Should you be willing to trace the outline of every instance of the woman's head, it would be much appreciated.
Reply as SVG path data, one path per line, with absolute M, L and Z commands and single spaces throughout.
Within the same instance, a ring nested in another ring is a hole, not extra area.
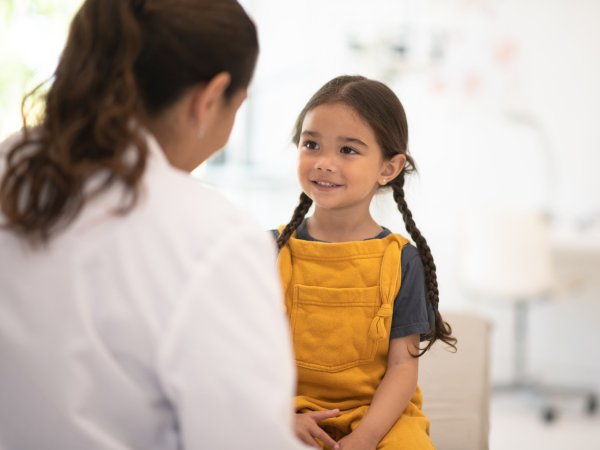
M 391 89 L 379 81 L 371 80 L 361 76 L 340 76 L 331 80 L 321 87 L 311 98 L 300 113 L 295 123 L 293 134 L 293 142 L 298 145 L 305 117 L 312 110 L 321 105 L 340 103 L 346 105 L 355 111 L 373 130 L 383 154 L 383 158 L 388 160 L 399 154 L 406 155 L 406 165 L 400 176 L 405 172 L 409 173 L 415 168 L 413 160 L 407 151 L 408 143 L 408 130 L 405 112 L 398 98 Z
M 67 223 L 75 216 L 86 201 L 83 187 L 91 177 L 100 172 L 110 174 L 102 189 L 115 182 L 122 182 L 130 194 L 126 210 L 136 202 L 138 184 L 145 167 L 147 149 L 145 142 L 135 124 L 141 123 L 140 118 L 152 120 L 167 111 L 192 89 L 208 84 L 220 75 L 227 82 L 221 84 L 224 109 L 228 102 L 239 98 L 251 80 L 258 52 L 257 32 L 254 25 L 241 6 L 234 0 L 86 0 L 73 19 L 67 41 L 45 100 L 44 113 L 36 135 L 27 132 L 26 123 L 24 140 L 11 151 L 0 191 L 1 206 L 10 228 L 34 240 L 45 241 L 56 227 Z M 24 150 L 29 143 L 35 143 L 36 151 Z M 221 133 L 229 135 L 230 127 Z
M 256 27 L 236 0 L 86 0 L 72 21 L 69 34 L 48 97 L 48 104 L 52 101 L 69 106 L 76 101 L 84 115 L 103 115 L 120 105 L 134 103 L 137 110 L 127 109 L 131 116 L 140 109 L 147 115 L 156 116 L 172 105 L 190 88 L 209 81 L 223 71 L 230 75 L 230 82 L 225 93 L 228 100 L 238 90 L 247 87 L 252 77 L 258 52 Z
M 241 6 L 234 0 L 148 0 L 132 2 L 138 5 L 134 13 L 141 30 L 141 48 L 133 67 L 143 106 L 149 114 L 156 114 L 173 103 L 189 88 L 201 82 L 207 82 L 220 72 L 227 72 L 231 78 L 225 93 L 228 100 L 238 90 L 247 87 L 252 77 L 258 52 L 258 42 L 255 26 Z M 111 0 L 121 4 L 123 0 Z M 95 0 L 103 3 L 108 0 Z

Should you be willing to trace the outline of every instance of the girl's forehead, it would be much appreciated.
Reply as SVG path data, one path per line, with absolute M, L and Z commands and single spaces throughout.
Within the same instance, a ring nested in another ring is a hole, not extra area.
M 316 106 L 307 112 L 303 121 L 303 130 L 309 126 L 319 126 L 340 128 L 347 126 L 364 130 L 373 133 L 372 127 L 368 123 L 355 109 L 344 103 L 337 102 L 333 103 L 327 103 Z

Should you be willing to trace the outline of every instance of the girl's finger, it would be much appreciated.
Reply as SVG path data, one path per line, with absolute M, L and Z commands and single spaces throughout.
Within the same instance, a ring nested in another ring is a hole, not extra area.
M 312 447 L 320 449 L 321 447 L 317 441 L 310 435 L 306 436 L 301 436 L 300 439 L 306 444 L 311 446 Z
M 320 447 L 313 437 L 307 432 L 308 433 L 303 433 L 298 435 L 301 441 L 310 446 L 316 448 L 320 448 Z
M 318 439 L 322 442 L 329 448 L 334 450 L 338 450 L 340 448 L 338 443 L 322 429 L 320 427 L 317 429 L 311 430 L 312 438 Z
M 332 409 L 334 410 L 330 410 L 316 411 L 306 413 L 311 417 L 311 418 L 317 422 L 319 422 L 328 418 L 335 417 L 339 415 L 340 410 L 338 409 Z

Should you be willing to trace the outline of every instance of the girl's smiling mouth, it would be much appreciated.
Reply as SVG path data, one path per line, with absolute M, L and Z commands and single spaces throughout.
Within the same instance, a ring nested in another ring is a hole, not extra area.
M 318 189 L 323 190 L 331 190 L 343 186 L 329 181 L 323 180 L 311 180 L 311 183 L 317 186 Z

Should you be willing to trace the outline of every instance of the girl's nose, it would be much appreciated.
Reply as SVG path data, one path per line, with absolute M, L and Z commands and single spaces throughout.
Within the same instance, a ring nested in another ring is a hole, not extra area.
M 327 157 L 321 157 L 316 161 L 316 165 L 315 166 L 317 170 L 320 170 L 330 172 L 334 172 L 334 165 L 332 160 L 331 162 L 331 158 Z

